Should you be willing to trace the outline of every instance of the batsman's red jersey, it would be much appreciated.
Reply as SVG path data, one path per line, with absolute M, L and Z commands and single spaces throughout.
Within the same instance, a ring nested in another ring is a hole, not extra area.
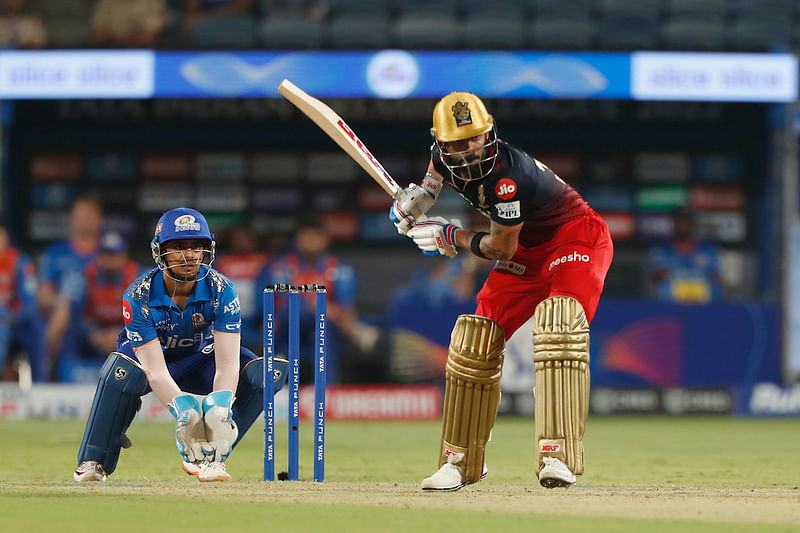
M 479 294 L 476 314 L 490 318 L 503 326 L 507 339 L 532 316 L 537 305 L 546 298 L 559 295 L 573 297 L 581 303 L 589 323 L 594 316 L 613 255 L 613 244 L 606 224 L 578 193 L 543 164 L 517 148 L 497 140 L 498 157 L 494 169 L 486 178 L 467 183 L 460 193 L 470 204 L 497 224 L 513 226 L 523 223 L 516 253 L 510 261 L 498 261 Z M 446 176 L 450 172 L 442 165 L 434 145 L 432 159 L 438 172 Z

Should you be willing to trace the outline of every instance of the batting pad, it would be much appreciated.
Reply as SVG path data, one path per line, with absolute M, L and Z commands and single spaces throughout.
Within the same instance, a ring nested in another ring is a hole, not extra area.
M 446 371 L 446 385 L 443 414 L 443 424 L 439 466 L 446 464 L 449 455 L 464 454 L 461 464 L 465 469 L 465 482 L 477 482 L 481 479 L 486 444 L 495 420 L 500 398 L 500 383 L 505 345 L 505 334 L 501 326 L 489 318 L 473 315 L 459 315 L 452 332 Z
M 572 297 L 556 296 L 542 301 L 535 310 L 533 332 L 535 380 L 535 422 L 537 475 L 543 467 L 542 457 L 547 456 L 558 458 L 566 464 L 573 474 L 580 475 L 584 469 L 582 440 L 588 415 L 590 383 L 589 364 L 589 326 L 582 305 Z

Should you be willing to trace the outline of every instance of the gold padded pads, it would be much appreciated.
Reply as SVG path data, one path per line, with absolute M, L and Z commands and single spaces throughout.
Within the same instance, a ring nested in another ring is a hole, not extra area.
M 450 454 L 465 454 L 461 464 L 465 472 L 465 481 L 470 483 L 479 481 L 482 473 L 485 449 L 495 420 L 500 398 L 500 383 L 505 345 L 505 334 L 502 327 L 491 319 L 475 315 L 459 315 L 452 332 L 446 371 L 446 385 L 443 414 L 442 440 L 439 463 L 440 467 L 446 463 Z
M 542 456 L 551 456 L 562 460 L 574 474 L 581 475 L 584 469 L 582 440 L 588 415 L 590 383 L 589 362 L 589 327 L 583 308 L 573 297 L 555 296 L 542 301 L 535 310 L 533 332 L 535 380 L 535 422 L 537 475 L 543 467 Z

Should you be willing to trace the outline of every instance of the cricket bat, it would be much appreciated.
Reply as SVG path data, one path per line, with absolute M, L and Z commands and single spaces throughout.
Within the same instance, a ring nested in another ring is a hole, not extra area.
M 391 176 L 340 116 L 324 103 L 308 94 L 285 78 L 278 87 L 279 92 L 322 129 L 329 136 L 381 186 L 391 197 L 396 199 L 401 189 Z

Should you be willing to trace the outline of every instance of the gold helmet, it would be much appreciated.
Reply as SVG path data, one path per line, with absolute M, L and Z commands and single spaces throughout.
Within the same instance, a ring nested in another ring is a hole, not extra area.
M 432 133 L 439 142 L 448 142 L 466 139 L 493 130 L 493 118 L 487 111 L 481 99 L 472 93 L 464 92 L 453 92 L 439 100 L 433 111 L 433 124 Z
M 466 92 L 452 92 L 437 103 L 433 112 L 433 125 L 431 133 L 443 164 L 450 170 L 452 183 L 458 190 L 463 190 L 467 182 L 484 178 L 493 170 L 497 154 L 496 144 L 497 137 L 492 116 L 488 113 L 481 99 L 474 94 Z M 475 150 L 449 151 L 444 144 L 468 139 L 486 133 L 490 134 L 482 148 Z M 474 157 L 479 150 L 478 157 Z

